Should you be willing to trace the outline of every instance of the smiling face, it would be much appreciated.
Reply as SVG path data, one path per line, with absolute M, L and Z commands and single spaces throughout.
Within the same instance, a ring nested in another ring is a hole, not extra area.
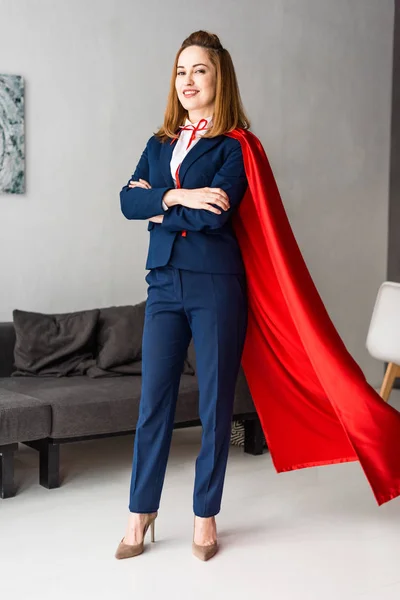
M 175 87 L 179 100 L 184 108 L 188 111 L 189 120 L 193 123 L 213 115 L 216 93 L 216 69 L 210 60 L 207 52 L 204 48 L 197 46 L 190 46 L 182 51 L 178 59 Z

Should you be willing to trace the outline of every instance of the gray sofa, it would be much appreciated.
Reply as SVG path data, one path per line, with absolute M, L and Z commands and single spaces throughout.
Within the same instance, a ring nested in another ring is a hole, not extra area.
M 141 388 L 141 375 L 129 375 L 92 379 L 85 375 L 69 377 L 13 377 L 15 336 L 14 324 L 10 323 L 0 323 L 0 494 L 2 498 L 13 497 L 17 491 L 14 482 L 14 454 L 18 449 L 18 443 L 26 444 L 39 452 L 39 472 L 40 484 L 48 489 L 60 487 L 60 448 L 62 444 L 85 440 L 133 433 L 136 427 Z M 251 454 L 261 454 L 265 446 L 265 441 L 243 372 L 241 370 L 237 383 L 233 421 L 244 421 L 245 438 L 244 451 Z M 175 419 L 175 427 L 199 426 L 197 379 L 195 375 L 182 374 Z M 188 357 L 195 369 L 195 357 L 192 343 L 189 348 Z

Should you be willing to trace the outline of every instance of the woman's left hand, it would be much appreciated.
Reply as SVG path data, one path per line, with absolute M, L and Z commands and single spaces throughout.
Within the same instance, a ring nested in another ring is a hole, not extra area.
M 128 186 L 129 188 L 140 187 L 144 189 L 151 189 L 151 185 L 145 180 L 141 179 L 138 180 L 140 181 L 134 181 L 132 180 L 130 181 Z
M 155 223 L 162 223 L 164 218 L 164 215 L 159 215 L 157 216 L 156 216 L 149 218 L 149 221 L 151 221 Z

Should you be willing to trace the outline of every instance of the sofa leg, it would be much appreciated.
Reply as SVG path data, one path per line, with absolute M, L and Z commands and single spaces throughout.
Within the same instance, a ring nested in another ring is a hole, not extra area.
M 18 448 L 18 443 L 0 446 L 0 495 L 2 499 L 13 497 L 16 495 L 16 487 L 14 481 L 14 453 Z
M 48 489 L 52 489 L 60 487 L 60 444 L 54 442 L 50 440 L 47 439 L 41 440 L 29 442 L 23 442 L 27 445 L 38 451 L 39 451 L 39 463 L 40 467 L 39 474 L 39 481 L 42 486 Z
M 244 430 L 245 434 L 244 447 L 244 452 L 254 455 L 258 455 L 262 454 L 265 446 L 265 438 L 258 416 L 254 419 L 244 420 Z
M 60 448 L 59 444 L 48 443 L 44 449 L 40 453 L 40 484 L 48 489 L 52 489 L 60 487 Z

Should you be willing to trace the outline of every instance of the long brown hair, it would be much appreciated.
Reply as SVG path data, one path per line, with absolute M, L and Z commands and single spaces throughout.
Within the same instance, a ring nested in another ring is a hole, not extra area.
M 210 60 L 216 69 L 216 93 L 214 113 L 211 127 L 205 136 L 212 137 L 224 134 L 238 127 L 245 129 L 250 128 L 250 122 L 245 113 L 240 95 L 235 69 L 229 52 L 222 45 L 217 35 L 201 30 L 193 33 L 185 39 L 177 53 L 172 74 L 168 99 L 163 125 L 155 135 L 165 141 L 175 137 L 179 126 L 183 125 L 188 113 L 179 101 L 175 87 L 175 82 L 179 56 L 184 49 L 190 46 L 198 46 L 204 48 L 207 52 Z

